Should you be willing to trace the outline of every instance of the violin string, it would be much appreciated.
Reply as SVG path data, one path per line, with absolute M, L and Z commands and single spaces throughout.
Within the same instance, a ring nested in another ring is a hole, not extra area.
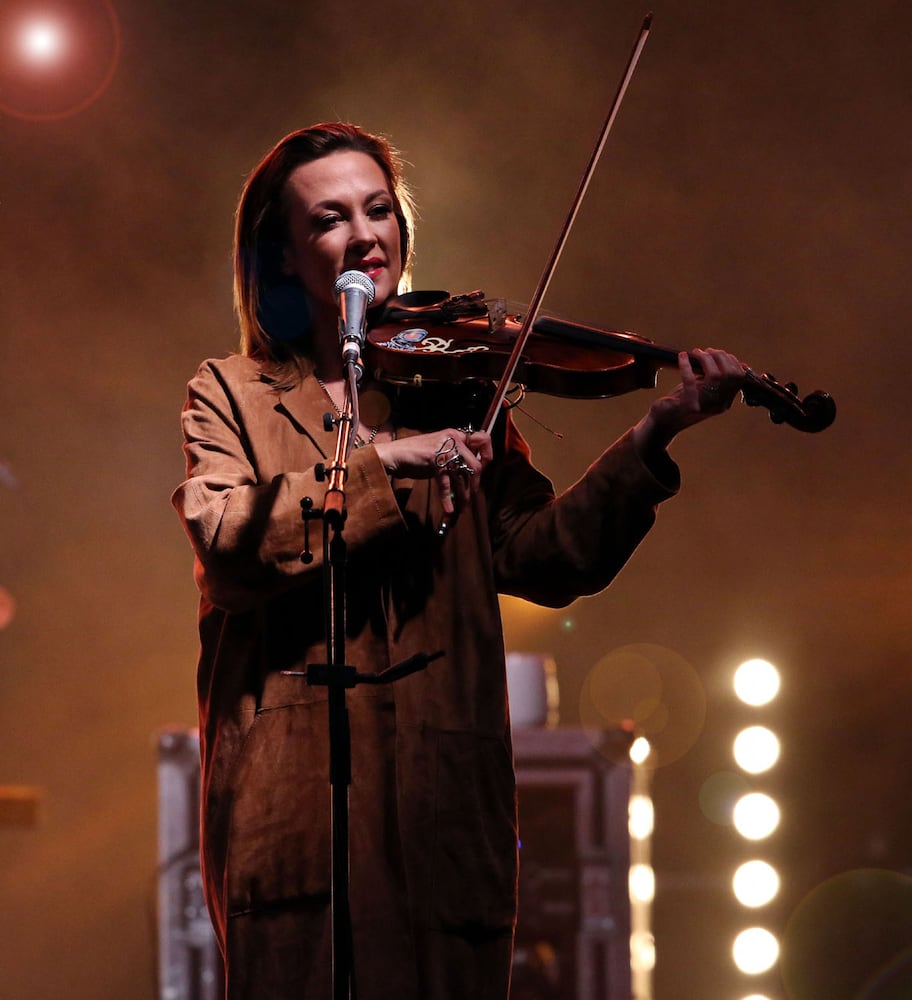
M 563 440 L 564 436 L 562 432 L 555 430 L 538 418 L 521 404 L 522 399 L 511 405 L 510 409 L 516 409 L 529 419 L 535 423 L 544 430 L 559 440 Z

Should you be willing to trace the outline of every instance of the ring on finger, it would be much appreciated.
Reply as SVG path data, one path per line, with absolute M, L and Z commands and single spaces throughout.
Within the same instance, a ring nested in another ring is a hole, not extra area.
M 474 475 L 475 471 L 467 464 L 462 456 L 457 453 L 451 457 L 443 466 L 447 471 L 454 471 L 470 475 Z
M 454 437 L 450 436 L 443 441 L 438 448 L 435 455 L 435 463 L 438 468 L 445 468 L 449 466 L 451 462 L 460 457 Z

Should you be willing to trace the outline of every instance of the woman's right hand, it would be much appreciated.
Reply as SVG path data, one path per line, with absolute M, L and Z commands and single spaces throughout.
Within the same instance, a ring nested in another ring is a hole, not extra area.
M 454 514 L 457 502 L 461 508 L 469 501 L 471 494 L 479 490 L 481 473 L 494 457 L 490 435 L 483 431 L 468 432 L 448 427 L 443 430 L 378 443 L 374 445 L 377 454 L 389 474 L 394 477 L 437 480 L 442 507 L 446 514 Z

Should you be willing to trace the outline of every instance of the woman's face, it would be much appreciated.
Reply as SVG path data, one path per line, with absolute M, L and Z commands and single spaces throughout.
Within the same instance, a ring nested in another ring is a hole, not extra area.
M 394 211 L 394 200 L 384 172 L 371 156 L 358 151 L 339 151 L 297 167 L 290 175 L 285 188 L 289 241 L 284 253 L 283 268 L 287 275 L 297 277 L 308 294 L 316 320 L 338 316 L 333 287 L 339 274 L 352 269 L 362 271 L 372 279 L 376 287 L 375 303 L 380 303 L 396 293 L 402 269 L 399 226 Z

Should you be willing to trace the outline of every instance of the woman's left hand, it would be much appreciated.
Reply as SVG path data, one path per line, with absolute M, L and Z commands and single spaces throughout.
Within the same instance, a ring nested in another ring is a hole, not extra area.
M 634 436 L 638 449 L 643 453 L 665 448 L 678 433 L 707 419 L 727 411 L 744 383 L 744 367 L 739 360 L 728 352 L 713 349 L 703 350 L 697 349 L 691 353 L 702 369 L 702 374 L 695 373 L 687 352 L 681 352 L 678 356 L 681 383 L 670 393 L 654 401 L 647 413 L 634 428 Z
M 472 494 L 480 489 L 480 474 L 493 458 L 493 448 L 490 435 L 483 431 L 469 432 L 452 428 L 379 443 L 374 446 L 388 473 L 393 476 L 423 479 L 436 478 L 444 513 L 449 515 L 468 504 Z

